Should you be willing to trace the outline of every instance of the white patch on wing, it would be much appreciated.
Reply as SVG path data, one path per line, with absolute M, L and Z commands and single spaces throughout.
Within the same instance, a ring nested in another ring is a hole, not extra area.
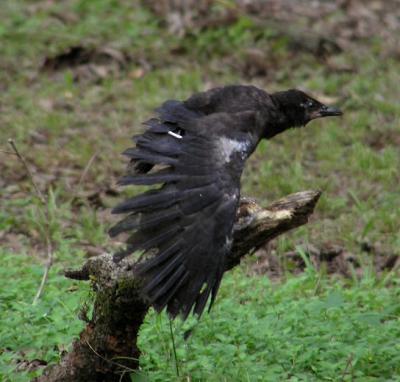
M 171 131 L 168 131 L 168 134 L 178 139 L 182 139 L 182 136 L 179 134 L 175 133 Z
M 225 137 L 221 137 L 220 139 L 219 137 L 221 151 L 220 152 L 222 157 L 225 162 L 229 162 L 231 159 L 232 154 L 239 152 L 241 156 L 242 160 L 246 158 L 249 147 L 249 141 L 239 141 Z

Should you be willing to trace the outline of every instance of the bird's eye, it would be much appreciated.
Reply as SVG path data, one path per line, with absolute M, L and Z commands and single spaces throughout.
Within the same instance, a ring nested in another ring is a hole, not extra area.
M 314 106 L 314 102 L 311 100 L 307 100 L 309 101 L 303 102 L 301 103 L 300 106 L 301 107 L 305 109 L 312 108 Z

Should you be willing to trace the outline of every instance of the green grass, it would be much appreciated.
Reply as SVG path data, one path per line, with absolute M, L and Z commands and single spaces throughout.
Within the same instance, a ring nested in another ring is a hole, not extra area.
M 400 303 L 394 303 L 400 293 L 393 288 L 389 289 L 372 278 L 366 278 L 348 288 L 340 282 L 334 284 L 312 272 L 301 277 L 291 278 L 281 286 L 273 285 L 265 278 L 247 278 L 239 271 L 225 278 L 218 304 L 213 311 L 199 322 L 175 323 L 178 362 L 182 381 L 189 379 L 195 381 L 330 381 L 381 381 L 400 380 L 400 349 L 397 339 L 400 333 L 399 321 Z M 152 381 L 175 380 L 175 369 L 167 317 L 152 315 L 141 330 L 141 348 L 145 349 L 141 359 L 144 374 Z M 183 337 L 183 333 L 194 326 L 193 333 L 186 342 Z
M 309 224 L 279 239 L 277 249 L 282 254 L 300 242 L 315 244 L 327 241 L 343 245 L 366 264 L 370 262 L 359 246 L 360 240 L 381 241 L 390 253 L 399 254 L 400 193 L 398 188 L 400 155 L 399 62 L 379 55 L 384 43 L 377 39 L 361 49 L 342 53 L 336 59 L 355 69 L 351 72 L 330 69 L 312 54 L 290 50 L 289 41 L 243 17 L 232 25 L 194 31 L 184 37 L 169 33 L 162 22 L 136 1 L 74 0 L 59 2 L 5 0 L 0 14 L 0 197 L 1 264 L 0 269 L 0 381 L 27 381 L 31 377 L 23 370 L 17 371 L 18 361 L 39 359 L 55 363 L 84 325 L 76 318 L 83 301 L 90 301 L 88 287 L 64 279 L 59 273 L 63 268 L 81 265 L 88 246 L 112 251 L 119 245 L 107 238 L 106 230 L 115 220 L 107 211 L 132 190 L 117 190 L 114 182 L 124 171 L 123 159 L 118 154 L 131 144 L 128 138 L 140 129 L 140 122 L 151 115 L 151 110 L 168 98 L 184 99 L 195 91 L 226 83 L 251 83 L 272 91 L 296 86 L 306 89 L 317 96 L 332 97 L 345 112 L 344 118 L 313 122 L 304 129 L 296 129 L 261 145 L 249 161 L 243 179 L 243 193 L 257 198 L 264 204 L 288 193 L 306 189 L 322 189 L 324 193 Z M 334 280 L 311 269 L 301 277 L 290 277 L 274 284 L 259 276 L 247 276 L 247 264 L 225 277 L 215 309 L 198 323 L 175 324 L 181 380 L 272 381 L 277 380 L 390 381 L 400 380 L 399 361 L 399 274 L 377 275 L 370 269 L 361 280 Z M 140 341 L 143 355 L 140 361 L 143 375 L 150 380 L 175 380 L 167 317 L 150 314 L 142 330 Z M 129 57 L 123 67 L 102 77 L 92 75 L 79 77 L 74 67 L 52 73 L 41 69 L 44 61 L 74 46 L 102 49 L 111 48 Z M 33 306 L 32 301 L 41 280 L 45 254 L 43 212 L 22 166 L 10 152 L 6 140 L 12 137 L 31 167 L 39 187 L 49 193 L 50 232 L 55 250 L 55 262 L 42 298 Z M 249 78 L 243 68 L 247 50 L 256 48 L 268 54 L 268 76 Z M 194 334 L 185 343 L 182 333 L 195 324 Z M 82 181 L 82 173 L 94 154 L 95 158 Z M 112 196 L 115 189 L 121 193 L 118 197 Z M 143 76 L 135 75 L 142 68 Z
M 176 376 L 168 319 L 165 314 L 158 316 L 151 312 L 141 330 L 139 342 L 142 352 L 140 377 L 153 381 L 177 380 L 208 381 L 271 381 L 279 380 L 298 381 L 395 381 L 400 379 L 400 348 L 398 343 L 400 306 L 399 280 L 394 278 L 378 279 L 371 273 L 359 281 L 331 280 L 310 267 L 302 277 L 289 277 L 287 281 L 277 286 L 264 277 L 247 277 L 240 269 L 225 277 L 217 303 L 211 313 L 203 316 L 200 322 L 191 319 L 183 324 L 179 320 L 173 323 L 180 376 Z M 84 325 L 77 318 L 79 308 L 88 298 L 88 288 L 64 279 L 59 273 L 61 267 L 52 268 L 44 296 L 37 305 L 31 304 L 42 274 L 42 267 L 25 254 L 17 256 L 3 253 L 0 275 L 5 287 L 2 291 L 0 303 L 2 314 L 0 333 L 2 348 L 0 355 L 0 376 L 2 380 L 25 381 L 38 373 L 15 372 L 18 360 L 44 359 L 48 362 L 57 362 Z M 386 287 L 389 282 L 396 283 L 390 288 Z M 185 340 L 184 335 L 190 331 L 191 335 Z
M 39 359 L 48 362 L 56 362 L 60 360 L 61 354 L 69 349 L 72 340 L 76 338 L 84 326 L 83 322 L 77 319 L 78 312 L 83 302 L 88 299 L 89 289 L 84 285 L 79 285 L 64 278 L 60 273 L 62 269 L 61 264 L 53 267 L 50 274 L 44 295 L 37 304 L 33 305 L 32 303 L 42 277 L 43 268 L 38 261 L 27 254 L 19 254 L 18 256 L 1 251 L 2 265 L 0 269 L 0 277 L 2 281 L 2 287 L 0 297 L 0 315 L 1 319 L 0 332 L 1 343 L 0 356 L 0 381 L 26 381 L 39 374 L 35 372 L 29 373 L 15 371 L 21 361 Z M 79 287 L 79 293 L 76 292 Z

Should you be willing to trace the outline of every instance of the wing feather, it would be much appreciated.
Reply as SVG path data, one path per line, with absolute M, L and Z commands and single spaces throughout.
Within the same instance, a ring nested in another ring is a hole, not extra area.
M 192 311 L 200 317 L 209 300 L 211 306 L 216 297 L 224 270 L 225 259 L 231 248 L 233 226 L 240 193 L 240 177 L 243 167 L 243 155 L 235 157 L 230 162 L 221 152 L 218 140 L 219 134 L 224 135 L 223 127 L 213 135 L 206 132 L 213 128 L 211 119 L 188 109 L 179 101 L 168 101 L 158 110 L 159 118 L 146 121 L 148 129 L 141 135 L 135 137 L 136 147 L 123 152 L 145 171 L 137 171 L 122 178 L 120 184 L 126 185 L 131 184 L 144 185 L 163 184 L 160 188 L 151 190 L 129 199 L 114 208 L 113 212 L 129 214 L 109 231 L 112 237 L 123 232 L 133 232 L 128 240 L 128 247 L 123 256 L 138 250 L 148 253 L 150 257 L 138 263 L 135 268 L 135 272 L 143 281 L 142 293 L 158 312 L 166 308 L 172 318 L 180 314 L 184 320 Z M 163 170 L 151 172 L 152 165 L 167 165 Z M 182 139 L 169 134 L 169 130 L 178 134 Z

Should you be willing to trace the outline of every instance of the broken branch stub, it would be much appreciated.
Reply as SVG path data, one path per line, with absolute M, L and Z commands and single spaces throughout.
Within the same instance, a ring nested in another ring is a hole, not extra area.
M 234 229 L 234 236 L 233 247 L 227 262 L 226 271 L 240 263 L 240 259 L 247 254 L 251 253 L 283 233 L 307 223 L 309 216 L 313 213 L 314 208 L 320 197 L 321 191 L 304 191 L 292 194 L 276 201 L 264 209 L 254 201 L 250 199 L 242 198 L 237 215 L 237 219 Z

